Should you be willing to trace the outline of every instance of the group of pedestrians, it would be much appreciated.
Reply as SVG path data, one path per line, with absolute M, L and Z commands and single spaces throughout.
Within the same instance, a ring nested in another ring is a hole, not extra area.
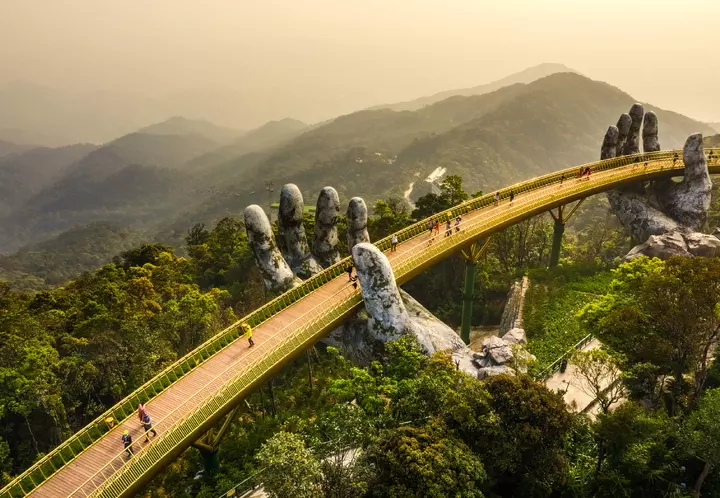
M 585 178 L 589 180 L 591 176 L 591 171 L 592 171 L 590 167 L 580 167 L 578 174 L 578 180 L 583 180 L 581 179 Z
M 138 406 L 138 412 L 137 412 L 140 424 L 144 432 L 146 442 L 150 442 L 150 432 L 153 436 L 157 436 L 157 432 L 154 428 L 151 417 L 144 405 L 141 402 Z M 130 458 L 134 455 L 133 440 L 129 430 L 125 429 L 120 440 L 123 442 L 124 448 Z
M 428 230 L 430 238 L 428 244 L 430 244 L 435 240 L 435 236 L 439 235 L 441 223 L 440 225 L 440 219 L 428 220 Z M 450 217 L 448 217 L 445 222 L 445 237 L 451 236 L 453 232 L 453 219 Z M 454 219 L 454 231 L 458 233 L 461 229 L 462 217 L 458 214 Z

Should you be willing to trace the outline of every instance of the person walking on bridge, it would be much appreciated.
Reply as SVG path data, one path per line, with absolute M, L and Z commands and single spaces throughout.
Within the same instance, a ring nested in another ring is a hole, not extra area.
M 157 433 L 152 424 L 152 421 L 150 416 L 142 403 L 138 407 L 138 414 L 140 421 L 141 425 L 144 430 L 146 438 L 146 442 L 150 441 L 149 433 L 152 432 L 153 436 L 157 436 Z
M 398 242 L 398 238 L 396 234 L 393 234 L 391 240 L 391 251 L 394 252 L 396 251 Z
M 122 435 L 121 439 L 124 445 L 125 450 L 130 458 L 134 455 L 134 452 L 132 444 L 132 436 L 130 435 L 128 430 L 125 430 Z
M 432 219 L 431 218 L 428 222 L 428 228 L 430 236 L 432 237 L 434 227 L 434 223 Z
M 509 197 L 510 201 L 509 205 L 512 205 L 514 198 L 515 195 L 514 190 L 511 190 L 509 194 Z
M 462 220 L 461 216 L 459 215 L 458 215 L 455 220 L 455 231 L 458 232 L 460 231 L 461 220 Z
M 497 206 L 499 205 L 500 197 L 499 191 L 496 191 L 494 195 L 494 202 L 495 206 Z
M 354 280 L 353 275 L 352 277 L 353 267 L 352 263 L 349 263 L 345 270 L 347 273 L 349 278 L 349 282 L 353 282 Z
M 435 235 L 439 235 L 440 225 L 439 219 L 438 221 L 436 218 L 434 225 L 434 229 Z
M 249 347 L 253 347 L 254 346 L 254 342 L 252 338 L 253 334 L 253 331 L 249 324 L 245 322 L 244 321 L 241 325 L 242 331 L 243 329 L 243 333 L 247 338 L 249 343 Z
M 446 222 L 446 230 L 445 237 L 447 237 L 451 235 L 452 234 L 452 230 L 451 221 L 449 217 Z

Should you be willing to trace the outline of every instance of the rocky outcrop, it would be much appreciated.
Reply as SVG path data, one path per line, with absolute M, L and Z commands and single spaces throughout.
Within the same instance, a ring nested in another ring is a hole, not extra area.
M 685 256 L 718 254 L 716 237 L 697 232 L 704 226 L 710 204 L 711 183 L 703 147 L 701 134 L 696 134 L 689 136 L 683 149 L 684 177 L 682 181 L 665 180 L 648 183 L 640 182 L 607 192 L 611 208 L 619 220 L 629 231 L 637 246 L 628 253 L 627 258 L 633 258 L 644 255 L 664 258 L 677 255 Z M 608 128 L 601 147 L 601 159 L 607 159 L 621 155 L 635 154 L 639 152 L 639 135 L 641 127 L 644 152 L 660 151 L 658 117 L 652 112 L 644 113 L 641 104 L 634 104 L 629 114 L 622 114 L 617 125 Z
M 478 368 L 478 378 L 482 379 L 490 376 L 502 374 L 513 373 L 516 371 L 524 371 L 527 364 L 535 360 L 535 357 L 527 352 L 521 345 L 521 341 L 525 341 L 524 331 L 521 329 L 515 329 L 502 338 L 492 336 L 485 338 L 482 342 L 481 351 L 477 352 L 473 354 L 473 361 Z
M 529 287 L 529 279 L 526 277 L 519 281 L 514 281 L 508 294 L 508 298 L 500 320 L 499 335 L 502 337 L 509 331 L 516 328 L 522 328 L 523 317 L 522 319 L 525 295 Z
M 656 257 L 662 259 L 666 259 L 673 256 L 691 257 L 692 255 L 688 250 L 685 240 L 679 232 L 675 231 L 659 235 L 651 235 L 645 243 L 636 246 L 626 255 L 626 259 L 630 260 L 642 256 L 646 256 L 651 258 Z
M 525 330 L 522 328 L 513 328 L 501 337 L 502 339 L 509 343 L 518 344 L 527 344 L 527 339 Z
M 478 369 L 473 360 L 472 353 L 453 330 L 435 317 L 410 296 L 397 287 L 390 263 L 382 252 L 369 243 L 367 228 L 368 217 L 366 203 L 360 198 L 353 198 L 348 207 L 348 244 L 351 249 L 365 305 L 364 309 L 330 334 L 324 342 L 341 348 L 346 356 L 361 363 L 369 362 L 381 352 L 385 342 L 395 340 L 404 334 L 413 334 L 427 352 L 450 351 L 458 368 L 472 375 L 477 375 Z M 286 256 L 294 262 L 289 265 L 277 246 L 268 218 L 259 206 L 249 206 L 245 211 L 246 230 L 257 263 L 268 289 L 275 293 L 284 292 L 300 282 L 295 273 L 305 278 L 337 260 L 337 214 L 339 210 L 337 192 L 330 187 L 323 188 L 318 199 L 316 214 L 316 228 L 311 257 L 302 226 L 303 198 L 295 185 L 285 185 L 281 192 L 281 208 L 278 222 Z M 315 263 L 307 266 L 308 261 Z

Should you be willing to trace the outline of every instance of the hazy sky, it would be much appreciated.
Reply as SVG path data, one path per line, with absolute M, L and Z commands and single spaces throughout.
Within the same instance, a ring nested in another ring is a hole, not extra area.
M 720 22 L 720 0 L 230 0 L 0 0 L 0 83 L 20 79 L 62 89 L 140 92 L 157 96 L 181 91 L 234 90 L 256 106 L 267 106 L 277 118 L 288 114 L 311 122 L 379 103 L 405 100 L 443 90 L 486 83 L 540 62 L 564 63 L 590 77 L 614 84 L 641 100 L 704 120 L 720 121 L 720 41 L 717 30 Z

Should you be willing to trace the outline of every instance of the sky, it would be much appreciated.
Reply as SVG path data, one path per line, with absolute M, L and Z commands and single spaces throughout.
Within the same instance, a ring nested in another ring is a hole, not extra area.
M 542 62 L 562 63 L 594 79 L 614 84 L 640 100 L 706 121 L 720 121 L 720 42 L 717 36 L 720 8 L 719 0 L 501 0 L 0 0 L 0 84 L 21 80 L 68 92 L 106 91 L 161 99 L 184 99 L 194 114 L 213 114 L 256 126 L 262 120 L 289 116 L 313 122 L 377 104 L 407 100 L 445 90 L 480 85 Z

